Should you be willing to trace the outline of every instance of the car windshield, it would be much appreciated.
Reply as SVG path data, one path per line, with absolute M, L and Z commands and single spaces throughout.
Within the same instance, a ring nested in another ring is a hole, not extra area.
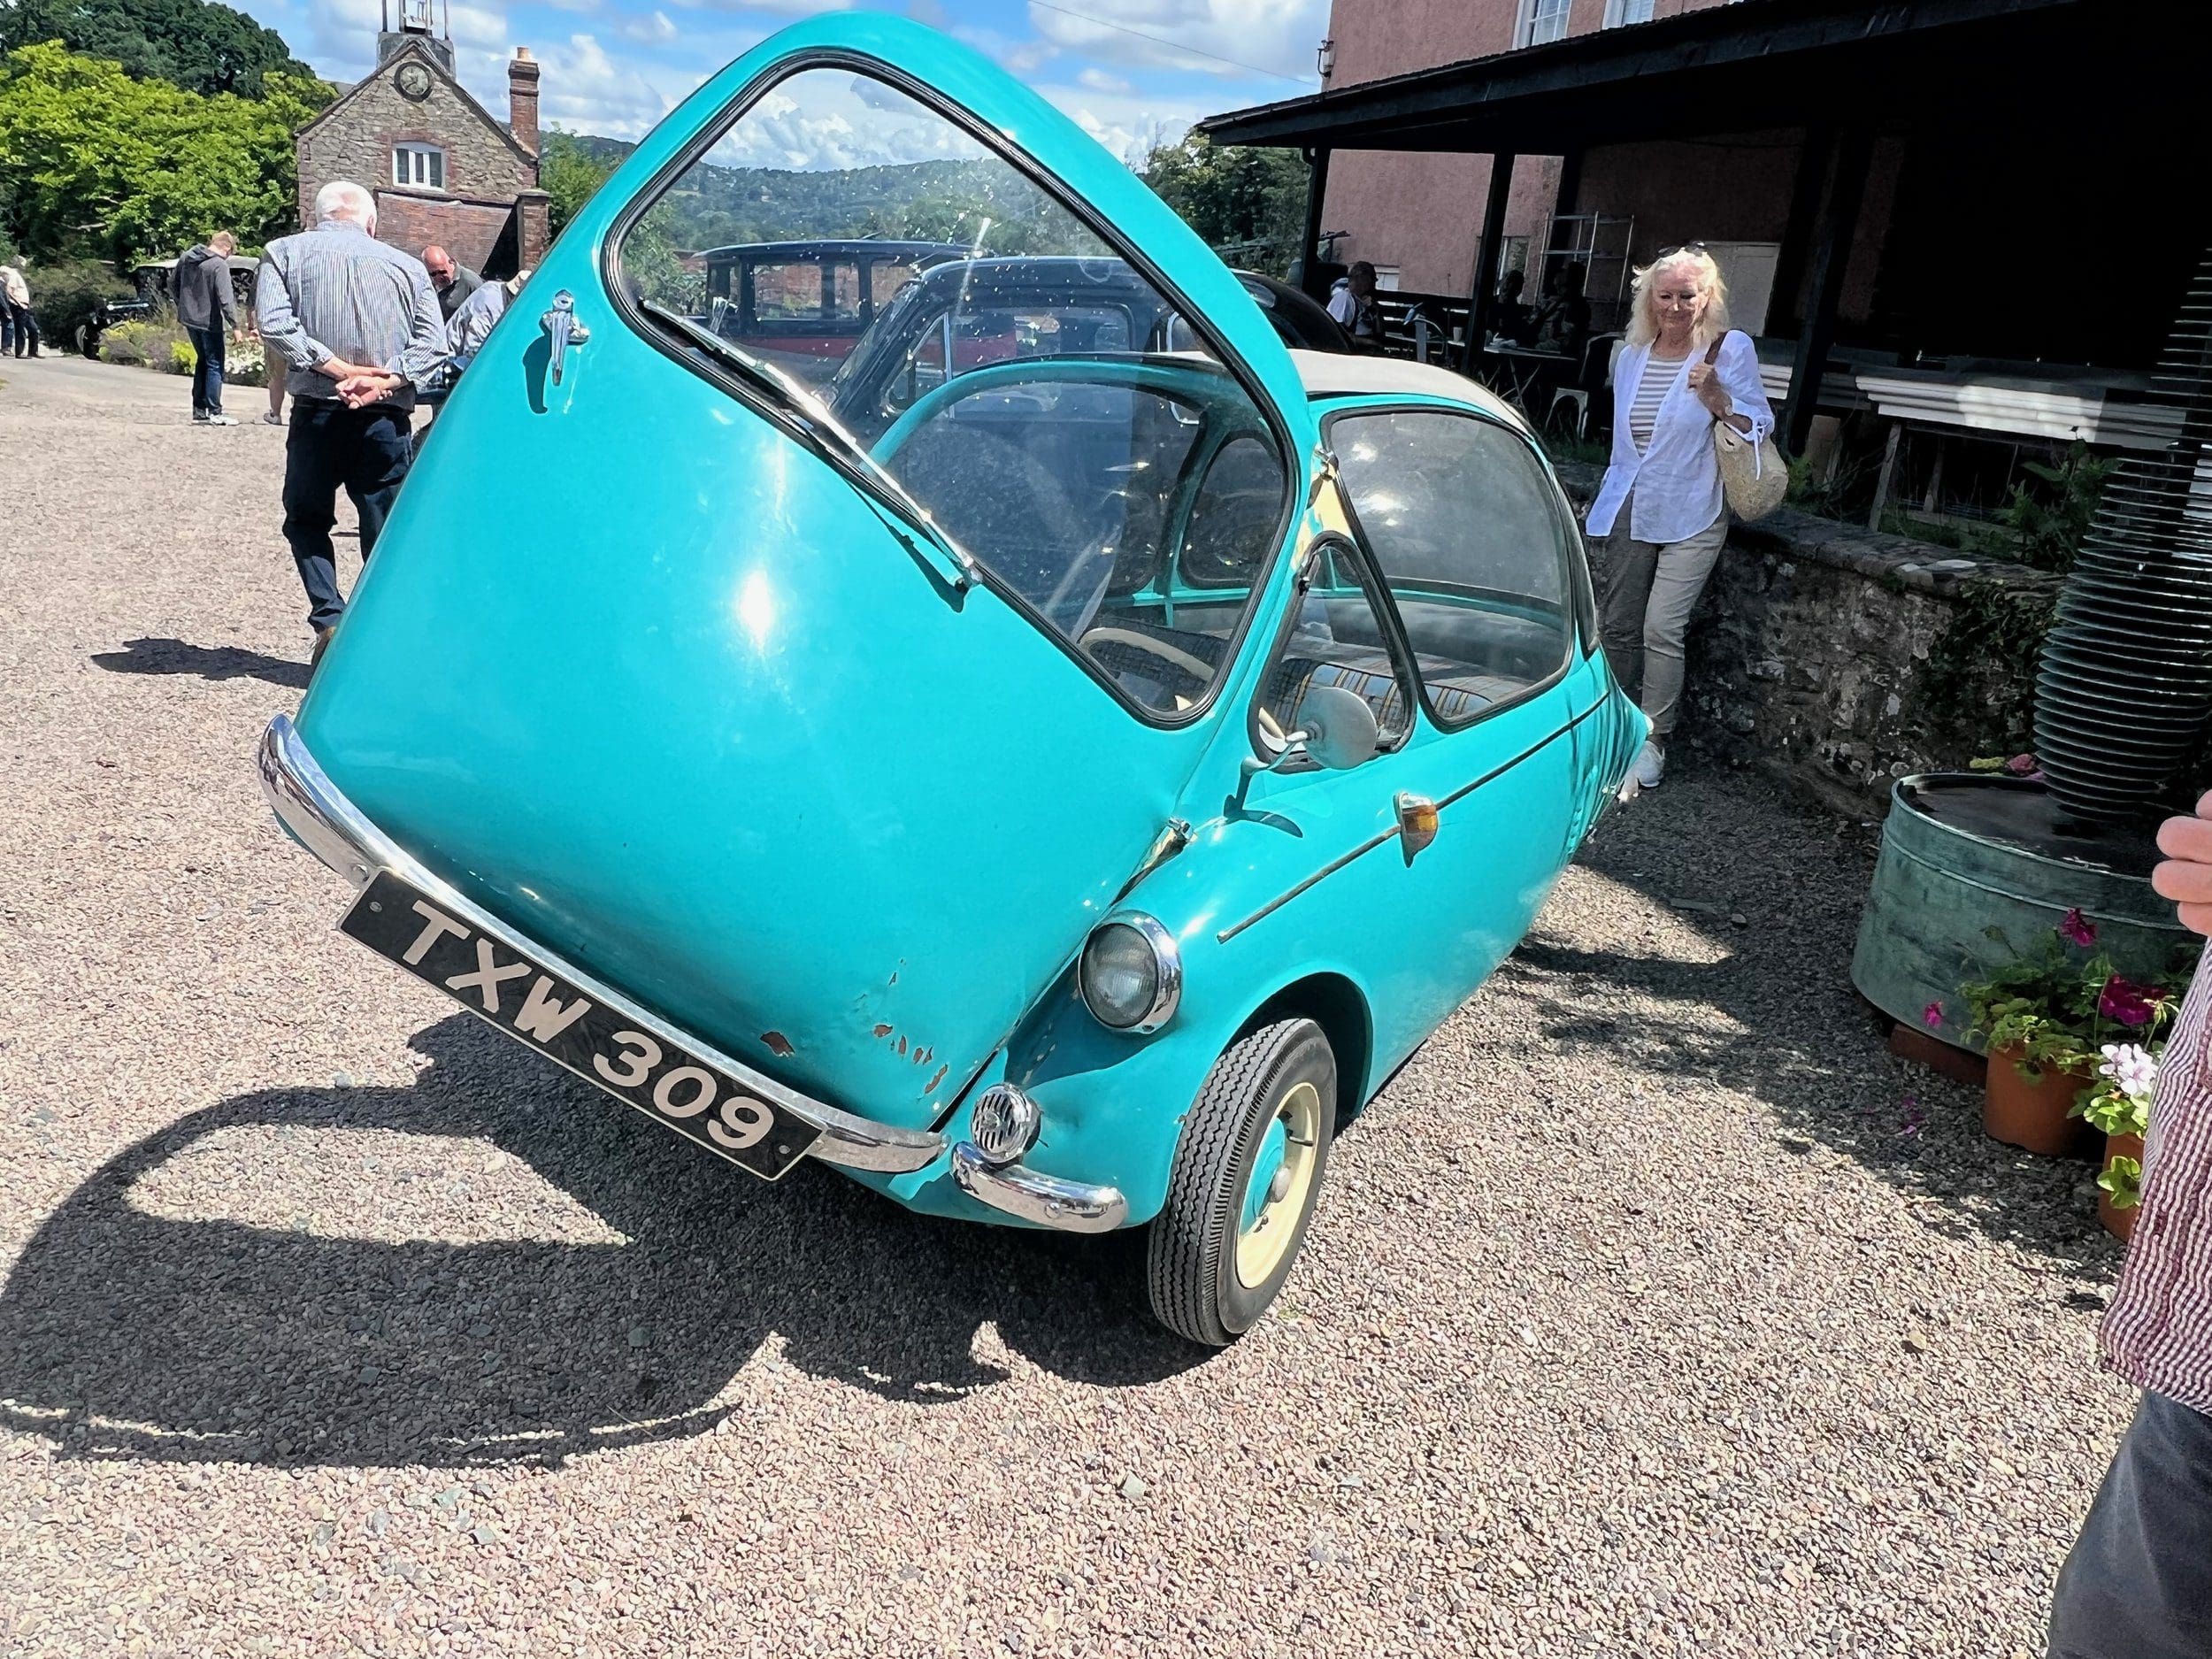
M 879 475 L 999 591 L 1141 716 L 1170 720 L 1206 703 L 1224 673 L 1257 582 L 1285 532 L 1288 476 L 1276 434 L 1247 388 L 1220 364 L 1160 290 L 1098 230 L 949 117 L 850 69 L 797 72 L 755 99 L 630 225 L 617 252 L 621 277 L 644 312 L 709 364 L 732 358 L 823 388 L 808 416 L 810 434 L 851 447 L 856 472 Z M 1202 549 L 1203 588 L 1184 577 L 1186 544 Z

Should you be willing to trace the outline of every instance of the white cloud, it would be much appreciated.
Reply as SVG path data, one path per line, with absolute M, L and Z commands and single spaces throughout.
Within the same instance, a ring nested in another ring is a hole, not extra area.
M 1018 76 L 1027 76 L 1058 55 L 1058 49 L 1039 40 L 1021 41 L 990 28 L 958 25 L 949 31 L 953 37 L 989 57 L 1002 67 Z
M 1087 84 L 1040 86 L 1038 92 L 1069 115 L 1087 134 L 1125 162 L 1136 163 L 1159 143 L 1174 142 L 1202 117 L 1212 111 L 1210 106 L 1146 96 L 1134 91 L 1119 95 L 1097 89 Z
M 672 96 L 634 66 L 616 61 L 592 34 L 572 34 L 565 44 L 544 50 L 541 92 L 546 122 L 570 130 L 619 138 L 640 138 L 673 104 Z
M 1111 74 L 1094 66 L 1083 68 L 1077 77 L 1079 85 L 1093 91 L 1118 96 L 1129 96 L 1137 90 L 1132 82 L 1122 77 Z
M 795 170 L 839 169 L 979 156 L 982 150 L 961 129 L 886 88 L 841 71 L 813 70 L 781 83 L 746 112 L 715 147 L 711 157 L 718 165 Z
M 542 3 L 560 11 L 585 14 L 597 11 L 601 0 L 542 0 Z
M 726 12 L 762 12 L 788 16 L 803 16 L 852 9 L 856 0 L 677 0 L 685 8 Z
M 1084 56 L 1122 65 L 1193 71 L 1233 77 L 1240 65 L 1310 82 L 1317 80 L 1313 53 L 1327 29 L 1329 0 L 1082 0 L 1083 18 L 1033 2 L 1028 6 L 1029 20 L 1046 42 Z
M 630 19 L 620 26 L 620 32 L 626 38 L 649 44 L 664 44 L 679 38 L 680 31 L 665 12 L 655 10 L 649 16 Z

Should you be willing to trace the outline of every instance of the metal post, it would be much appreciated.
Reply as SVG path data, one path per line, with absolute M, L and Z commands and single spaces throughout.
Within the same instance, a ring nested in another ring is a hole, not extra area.
M 1516 158 L 1512 152 L 1493 154 L 1488 191 L 1471 289 L 1467 339 L 1462 364 L 1463 371 L 1471 377 L 1475 373 L 1493 308 L 1502 253 L 1503 227 Z
M 1811 290 L 1793 360 L 1786 419 L 1786 449 L 1792 454 L 1802 454 L 1818 404 L 1819 384 L 1833 335 L 1836 313 L 1871 158 L 1874 134 L 1870 127 L 1860 126 L 1845 130 L 1837 147 L 1837 164 L 1815 254 Z
M 1325 148 L 1307 152 L 1310 167 L 1310 180 L 1302 244 L 1295 275 L 1299 285 L 1310 297 L 1325 302 L 1327 296 L 1316 274 L 1330 155 Z

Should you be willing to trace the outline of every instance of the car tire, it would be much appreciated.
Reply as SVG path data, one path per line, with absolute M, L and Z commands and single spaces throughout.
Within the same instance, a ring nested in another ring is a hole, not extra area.
M 1338 1067 L 1326 1036 L 1310 1019 L 1292 1019 L 1265 1025 L 1239 1039 L 1217 1059 L 1184 1122 L 1163 1210 L 1150 1228 L 1148 1268 L 1151 1305 L 1161 1322 L 1194 1343 L 1225 1347 L 1254 1325 L 1276 1298 L 1296 1263 L 1324 1176 L 1336 1115 Z

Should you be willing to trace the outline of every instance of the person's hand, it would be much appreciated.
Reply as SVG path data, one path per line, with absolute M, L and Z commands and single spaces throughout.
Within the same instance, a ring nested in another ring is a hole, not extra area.
M 2177 902 L 2183 926 L 2212 938 L 2212 792 L 2200 800 L 2195 817 L 2179 816 L 2167 819 L 2158 831 L 2157 844 L 2167 858 L 2152 872 L 2152 886 L 2161 895 Z
M 365 371 L 341 381 L 338 388 L 340 396 L 349 407 L 359 409 L 382 401 L 402 384 L 401 376 L 376 371 Z
M 1727 419 L 1732 411 L 1732 402 L 1718 378 L 1713 365 L 1701 361 L 1693 365 L 1688 373 L 1687 383 L 1693 393 L 1717 419 Z
M 342 384 L 345 381 L 373 372 L 366 367 L 333 355 L 316 365 L 316 371 Z

